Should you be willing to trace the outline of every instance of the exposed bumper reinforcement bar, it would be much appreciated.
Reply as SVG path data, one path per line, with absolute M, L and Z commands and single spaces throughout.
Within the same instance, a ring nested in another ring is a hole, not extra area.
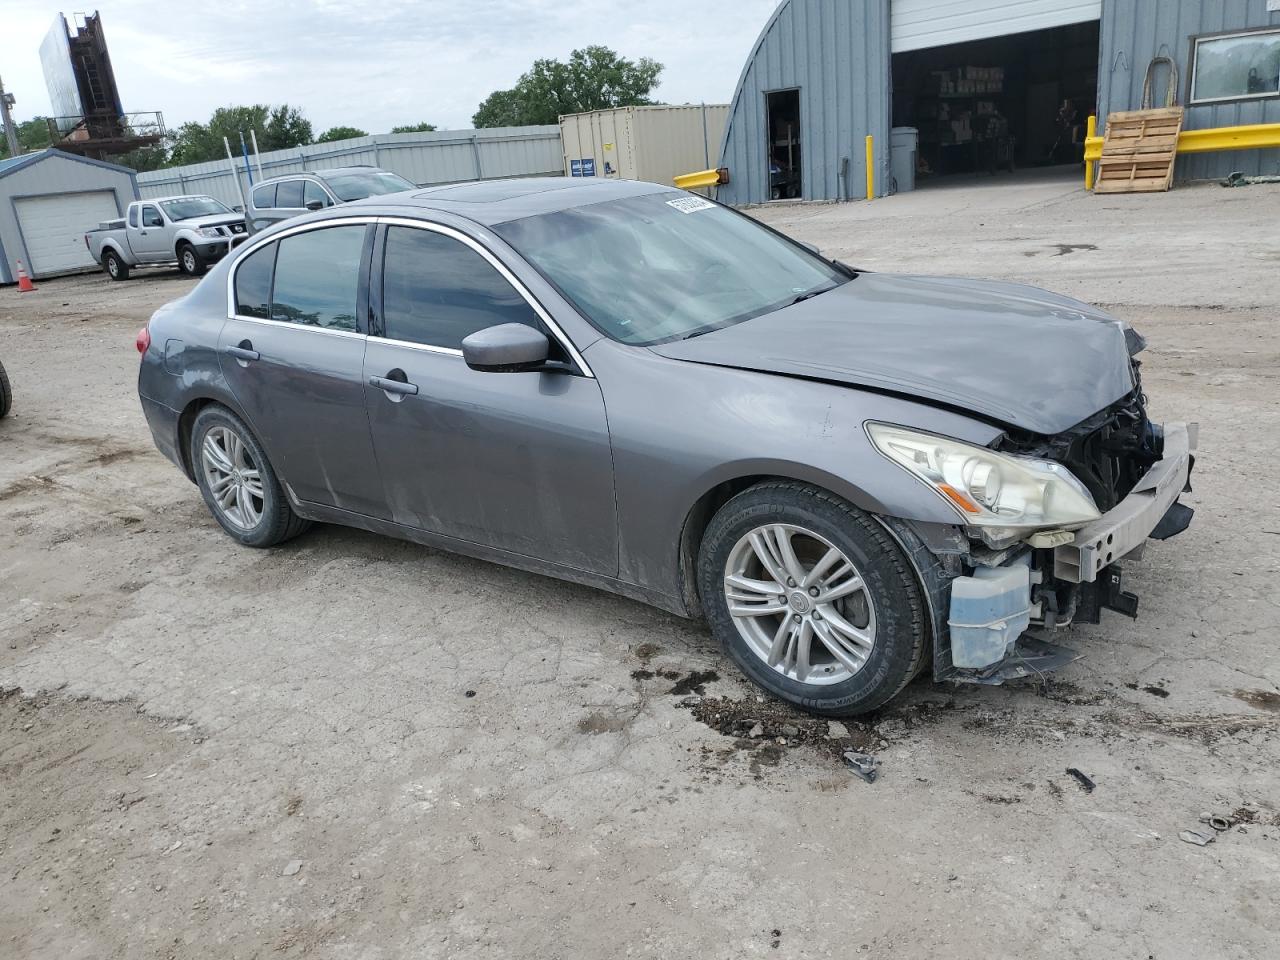
M 1054 577 L 1072 583 L 1093 583 L 1100 571 L 1139 548 L 1157 528 L 1181 493 L 1187 489 L 1198 437 L 1198 424 L 1171 423 L 1164 426 L 1164 457 L 1152 466 L 1126 498 L 1100 518 L 1077 532 L 1073 542 L 1054 548 Z

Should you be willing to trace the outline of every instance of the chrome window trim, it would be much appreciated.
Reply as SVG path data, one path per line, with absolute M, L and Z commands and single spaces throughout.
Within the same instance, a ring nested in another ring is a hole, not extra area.
M 265 318 L 250 317 L 238 314 L 235 309 L 235 279 L 242 262 L 259 248 L 300 233 L 341 226 L 377 224 L 429 230 L 455 239 L 477 252 L 506 280 L 527 303 L 565 350 L 585 377 L 595 379 L 594 373 L 574 344 L 527 288 L 494 254 L 478 241 L 453 227 L 408 217 L 352 215 L 288 227 L 268 237 L 259 237 L 243 243 L 235 251 L 236 261 L 232 263 L 227 275 L 227 318 L 350 337 L 358 337 L 443 355 L 462 357 L 461 350 L 382 337 L 356 332 L 340 331 Z

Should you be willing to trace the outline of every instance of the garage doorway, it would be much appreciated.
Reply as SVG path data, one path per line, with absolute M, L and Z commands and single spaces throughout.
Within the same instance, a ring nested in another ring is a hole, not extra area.
M 918 185 L 951 175 L 1000 174 L 1027 167 L 1077 166 L 1082 162 L 1087 117 L 1096 110 L 1100 28 L 1096 20 L 1023 33 L 896 53 L 892 57 L 894 127 L 915 127 L 919 132 L 916 178 Z
M 803 196 L 800 108 L 799 89 L 766 92 L 766 154 L 768 165 L 771 200 L 796 199 Z

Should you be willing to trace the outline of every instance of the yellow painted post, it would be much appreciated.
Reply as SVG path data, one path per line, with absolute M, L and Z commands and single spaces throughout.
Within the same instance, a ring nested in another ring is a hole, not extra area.
M 1085 188 L 1087 192 L 1093 190 L 1095 175 L 1095 161 L 1086 158 L 1085 163 Z M 1096 138 L 1097 119 L 1096 115 L 1090 115 L 1087 120 L 1086 140 Z
M 874 136 L 868 135 L 865 140 L 866 164 L 866 199 L 871 200 L 875 198 L 874 144 Z

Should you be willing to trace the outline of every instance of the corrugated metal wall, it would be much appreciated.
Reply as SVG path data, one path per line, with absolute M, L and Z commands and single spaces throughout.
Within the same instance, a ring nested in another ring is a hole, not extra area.
M 378 135 L 262 153 L 260 159 L 265 177 L 318 169 L 361 164 L 382 167 L 422 186 L 478 179 L 561 174 L 563 155 L 558 125 L 468 130 Z M 138 174 L 139 186 L 143 199 L 187 193 L 208 194 L 234 206 L 242 202 L 226 159 Z M 238 174 L 244 183 L 243 160 L 237 159 Z M 258 178 L 256 162 L 252 158 L 255 182 Z
M 865 196 L 865 135 L 876 136 L 875 159 L 877 193 L 883 193 L 887 176 L 890 107 L 889 0 L 834 2 L 827 0 L 784 0 L 767 24 L 749 58 L 731 104 L 730 118 L 720 156 L 720 165 L 729 167 L 731 183 L 718 189 L 717 199 L 736 204 L 765 202 L 770 196 L 765 124 L 765 93 L 794 87 L 800 90 L 803 198 L 810 200 L 841 200 L 845 190 L 853 197 Z M 839 175 L 842 157 L 849 160 L 847 187 L 842 186 Z
M 127 169 L 94 161 L 85 161 L 54 150 L 47 150 L 46 156 L 27 165 L 15 164 L 0 180 L 0 248 L 4 262 L 0 264 L 0 283 L 16 282 L 16 260 L 22 259 L 28 272 L 32 272 L 32 263 L 19 227 L 16 202 L 19 198 L 59 194 L 69 194 L 106 190 L 113 190 L 120 215 L 136 196 L 133 174 Z M 84 224 L 85 232 L 97 226 L 97 221 Z
M 940 46 L 991 37 L 1033 31 L 1099 19 L 1101 0 L 971 0 L 891 0 L 891 48 L 894 53 Z
M 1190 40 L 1191 36 L 1255 27 L 1280 26 L 1280 12 L 1267 12 L 1267 0 L 1105 0 L 1103 5 L 1099 83 L 1099 126 L 1107 113 L 1140 108 L 1146 67 L 1156 54 L 1173 57 L 1181 73 L 1177 102 L 1186 104 L 1190 65 Z M 1280 150 L 1258 150 L 1180 156 L 1175 173 L 1179 179 L 1220 178 L 1237 169 L 1248 174 L 1280 173 Z M 1187 107 L 1185 129 L 1280 122 L 1280 98 Z M 1155 96 L 1161 95 L 1165 73 L 1161 70 Z

